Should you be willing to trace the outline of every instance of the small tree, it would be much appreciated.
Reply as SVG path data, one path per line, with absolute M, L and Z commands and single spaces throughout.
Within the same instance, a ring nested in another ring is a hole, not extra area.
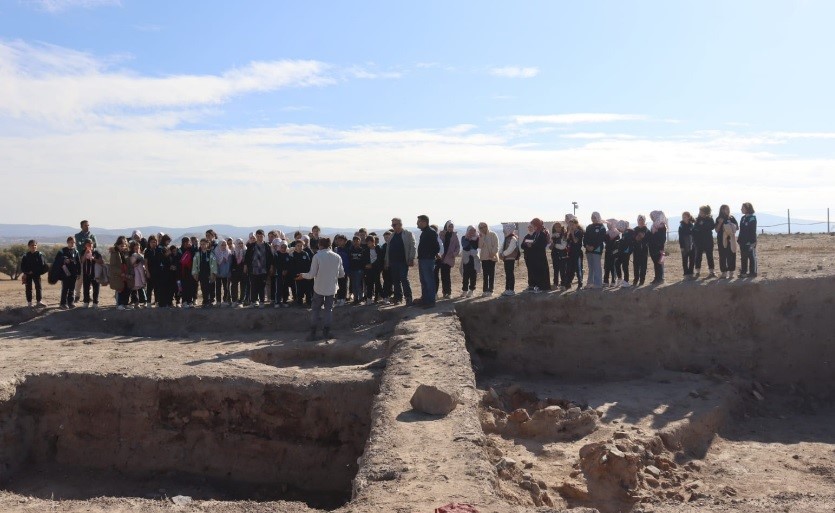
M 20 257 L 11 250 L 11 248 L 6 248 L 0 251 L 0 272 L 8 275 L 13 281 L 19 278 L 21 273 L 20 268 Z

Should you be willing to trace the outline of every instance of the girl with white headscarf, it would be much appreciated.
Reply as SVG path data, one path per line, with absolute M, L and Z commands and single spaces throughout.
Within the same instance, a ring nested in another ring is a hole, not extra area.
M 605 249 L 606 241 L 606 228 L 603 224 L 601 215 L 597 212 L 593 212 L 591 217 L 592 223 L 587 226 L 584 242 L 588 267 L 588 273 L 587 288 L 596 289 L 602 288 L 603 281 L 602 270 L 602 255 Z
M 520 255 L 520 251 L 518 237 L 515 231 L 516 225 L 512 223 L 503 223 L 504 240 L 500 254 L 500 258 L 503 260 L 506 280 L 506 284 L 505 291 L 501 294 L 504 296 L 510 296 L 515 295 L 515 267 Z
M 560 222 L 556 222 L 552 225 L 551 232 L 551 237 L 549 246 L 551 250 L 552 264 L 554 275 L 553 284 L 561 290 L 565 290 L 568 285 L 567 280 L 568 256 L 568 250 L 567 231 Z
M 621 234 L 621 239 L 618 245 L 618 250 L 617 255 L 616 266 L 619 270 L 620 274 L 623 278 L 619 286 L 627 288 L 631 286 L 629 276 L 629 268 L 630 258 L 633 252 L 634 238 L 634 232 L 630 227 L 628 221 L 621 220 L 616 222 L 616 228 Z
M 650 213 L 650 217 L 653 222 L 648 244 L 650 256 L 654 265 L 654 278 L 652 284 L 658 285 L 664 283 L 664 274 L 665 246 L 667 235 L 667 219 L 662 210 L 657 210 Z
M 215 281 L 215 298 L 220 306 L 226 305 L 232 307 L 229 285 L 231 270 L 232 252 L 228 247 L 226 240 L 221 239 L 218 244 L 213 250 L 217 264 L 217 277 Z
M 478 257 L 479 235 L 475 227 L 470 224 L 461 240 L 461 258 L 460 269 L 463 277 L 463 281 L 461 297 L 472 297 L 476 284 L 477 275 L 481 273 L 481 263 Z

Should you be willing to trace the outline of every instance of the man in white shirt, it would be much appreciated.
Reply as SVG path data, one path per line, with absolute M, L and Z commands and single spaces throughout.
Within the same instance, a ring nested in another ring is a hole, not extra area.
M 324 237 L 318 239 L 319 250 L 313 257 L 309 273 L 301 273 L 296 276 L 295 280 L 314 279 L 311 319 L 311 330 L 308 340 L 312 341 L 317 339 L 316 333 L 322 309 L 324 308 L 323 335 L 326 340 L 330 337 L 334 299 L 338 284 L 338 279 L 345 276 L 341 257 L 330 249 L 331 243 L 330 238 Z

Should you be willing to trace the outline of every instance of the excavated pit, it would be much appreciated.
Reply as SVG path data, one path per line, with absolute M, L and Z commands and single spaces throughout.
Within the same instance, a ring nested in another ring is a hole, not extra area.
M 379 386 L 380 371 L 367 378 L 367 372 L 353 380 L 319 381 L 312 384 L 272 383 L 243 378 L 210 378 L 193 376 L 168 379 L 130 376 L 62 373 L 31 375 L 5 388 L 0 407 L 0 487 L 22 495 L 51 499 L 86 499 L 102 496 L 157 498 L 184 494 L 197 499 L 232 500 L 298 500 L 316 508 L 335 509 L 351 499 L 351 487 L 371 426 L 371 405 Z
M 462 302 L 456 306 L 482 395 L 481 418 L 489 457 L 496 469 L 498 495 L 511 504 L 530 507 L 592 507 L 606 513 L 637 511 L 648 506 L 663 510 L 721 504 L 733 509 L 746 500 L 760 500 L 767 491 L 757 490 L 762 477 L 741 479 L 723 474 L 726 460 L 748 460 L 751 468 L 767 477 L 782 471 L 799 481 L 809 480 L 809 491 L 827 490 L 825 478 L 835 467 L 835 436 L 826 430 L 835 413 L 835 347 L 832 343 L 835 321 L 830 312 L 835 294 L 835 279 L 740 284 L 732 287 L 669 287 L 659 290 L 528 295 L 497 301 Z M 771 451 L 809 464 L 792 467 L 770 461 Z M 772 433 L 761 432 L 755 418 L 769 419 Z M 810 425 L 803 435 L 794 434 L 794 423 Z M 799 440 L 810 446 L 805 453 L 796 448 Z M 764 438 L 773 444 L 765 448 L 759 441 Z

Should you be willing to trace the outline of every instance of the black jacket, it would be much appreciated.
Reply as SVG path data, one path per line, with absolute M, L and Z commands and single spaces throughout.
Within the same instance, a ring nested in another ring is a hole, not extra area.
M 715 222 L 712 216 L 706 217 L 697 217 L 693 226 L 693 232 L 694 242 L 697 248 L 712 249 L 713 247 L 713 235 L 715 226 Z
M 746 214 L 741 218 L 740 227 L 738 238 L 738 244 L 742 246 L 749 246 L 757 242 L 757 220 L 755 214 Z
M 70 274 L 68 276 L 62 269 L 57 275 L 62 279 L 76 277 L 80 275 L 80 260 L 77 250 L 64 247 L 56 256 L 54 264 L 57 268 L 62 268 L 65 264 Z
M 606 226 L 601 223 L 591 224 L 586 227 L 584 242 L 584 246 L 593 246 L 593 249 L 586 253 L 602 254 L 604 250 L 606 242 L 606 234 L 607 230 Z
M 45 255 L 39 251 L 33 252 L 28 252 L 22 257 L 20 265 L 22 274 L 34 276 L 39 276 L 48 272 L 49 267 L 46 261 Z
M 360 271 L 365 270 L 365 266 L 370 263 L 370 255 L 368 246 L 363 245 L 357 248 L 353 244 L 349 247 L 348 252 L 351 271 Z
M 417 252 L 418 259 L 432 259 L 434 260 L 440 251 L 440 245 L 438 239 L 438 235 L 431 227 L 426 227 L 421 232 Z
M 301 273 L 307 273 L 310 271 L 312 260 L 309 254 L 305 251 L 298 252 L 294 251 L 291 253 L 287 253 L 291 256 L 289 264 L 288 274 L 294 276 Z
M 644 253 L 648 250 L 649 240 L 649 231 L 648 227 L 644 226 L 636 226 L 633 230 L 635 237 L 633 244 L 633 251 L 636 253 Z M 637 238 L 638 234 L 643 234 L 643 239 L 639 240 Z
M 694 225 L 692 222 L 688 223 L 681 221 L 678 230 L 679 247 L 685 252 L 689 252 L 694 250 L 694 238 L 693 231 Z

